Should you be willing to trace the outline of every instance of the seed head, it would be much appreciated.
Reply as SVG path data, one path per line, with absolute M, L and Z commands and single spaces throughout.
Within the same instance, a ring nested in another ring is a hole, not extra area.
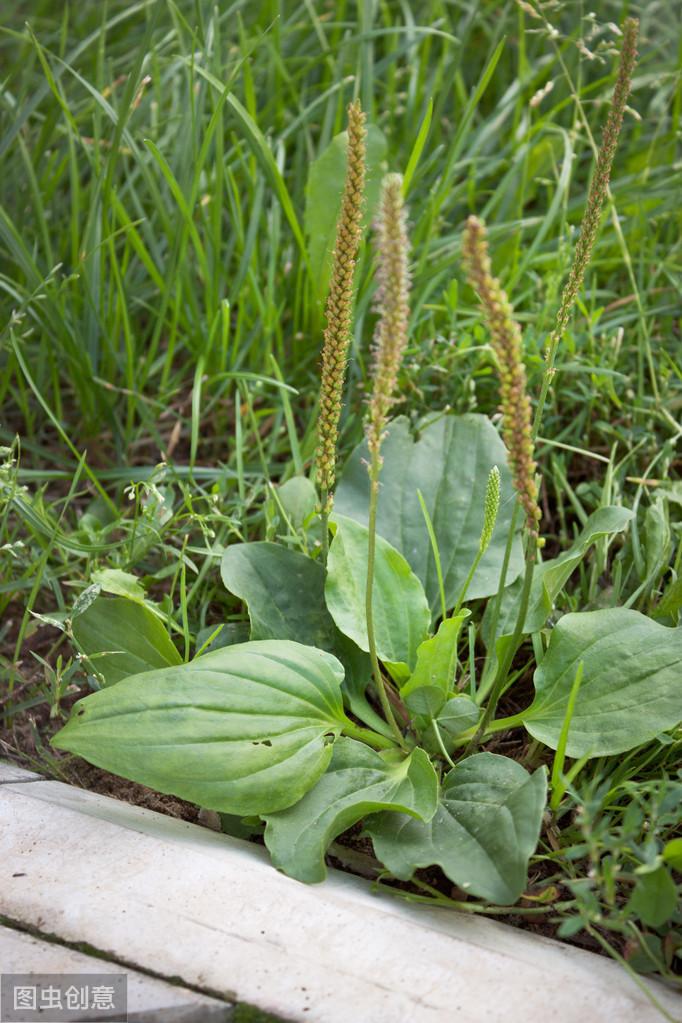
M 623 36 L 617 78 L 592 180 L 570 271 L 563 291 L 555 327 L 547 346 L 548 353 L 555 349 L 564 333 L 569 319 L 570 313 L 583 282 L 586 268 L 589 262 L 599 227 L 604 202 L 608 193 L 611 171 L 620 133 L 637 55 L 636 47 L 639 23 L 636 18 L 627 18 L 623 25 Z
M 380 313 L 374 339 L 373 391 L 370 400 L 367 428 L 368 448 L 373 460 L 380 464 L 380 447 L 389 412 L 394 400 L 398 374 L 408 337 L 409 303 L 408 239 L 406 225 L 406 215 L 402 192 L 403 180 L 400 174 L 389 174 L 383 179 L 379 211 L 375 226 L 375 238 L 378 260 L 378 276 L 377 307 Z
M 335 482 L 336 452 L 348 350 L 351 338 L 354 276 L 362 230 L 365 178 L 365 117 L 358 102 L 353 102 L 348 107 L 347 167 L 341 206 L 337 224 L 329 291 L 326 306 L 326 322 L 322 354 L 320 401 L 316 471 L 318 485 L 324 494 L 330 495 Z
M 526 377 L 522 354 L 521 330 L 513 315 L 513 310 L 505 292 L 492 274 L 484 225 L 472 215 L 467 221 L 463 247 L 463 257 L 469 282 L 478 295 L 491 333 L 492 344 L 497 360 L 500 382 L 500 407 L 503 417 L 503 435 L 508 451 L 514 484 L 525 512 L 529 531 L 537 538 L 540 514 L 536 481 L 531 419 L 531 406 L 526 387 Z

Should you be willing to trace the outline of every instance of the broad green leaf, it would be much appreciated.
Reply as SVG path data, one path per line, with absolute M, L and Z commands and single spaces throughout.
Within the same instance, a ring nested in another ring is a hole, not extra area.
M 475 726 L 478 722 L 481 711 L 479 706 L 472 698 L 464 693 L 449 699 L 439 713 L 436 719 L 437 724 L 440 729 L 455 737 Z
M 431 696 L 434 706 L 440 707 L 437 712 L 427 711 L 423 714 L 413 711 L 413 723 L 420 734 L 420 742 L 429 753 L 441 758 L 443 747 L 449 752 L 454 752 L 458 747 L 457 739 L 464 733 L 476 726 L 481 715 L 481 709 L 471 697 L 465 694 L 459 694 L 450 698 L 442 706 L 435 700 L 436 691 Z M 411 702 L 416 698 L 424 699 L 420 694 L 425 694 L 427 700 L 430 694 L 427 689 L 416 691 L 411 701 L 407 701 L 408 709 L 412 710 Z M 435 722 L 436 728 L 432 727 Z
M 373 841 L 376 855 L 397 878 L 407 881 L 418 868 L 439 865 L 455 884 L 469 894 L 500 904 L 511 904 L 517 900 L 525 888 L 528 862 L 537 845 L 546 798 L 546 775 L 544 767 L 530 775 L 516 762 L 509 758 L 486 752 L 473 755 L 457 764 L 445 777 L 437 810 L 429 822 L 424 823 L 402 815 L 382 814 L 368 821 L 366 829 Z
M 430 721 L 437 716 L 445 701 L 445 697 L 440 686 L 424 685 L 409 692 L 403 701 L 408 709 L 417 728 L 423 731 Z
M 682 718 L 682 694 L 680 688 L 680 664 L 682 660 L 682 630 L 664 627 L 636 611 L 618 608 L 582 613 L 570 613 L 562 618 L 552 632 L 548 648 L 534 676 L 535 699 L 523 716 L 523 723 L 532 736 L 552 748 L 557 748 L 571 689 L 579 663 L 583 663 L 583 676 L 571 719 L 566 750 L 568 757 L 615 755 L 640 745 L 675 726 Z
M 145 590 L 137 577 L 130 573 L 117 569 L 108 568 L 92 572 L 92 582 L 100 587 L 102 591 L 119 596 L 138 601 L 145 601 Z
M 66 726 L 53 738 L 53 744 L 116 774 L 220 812 L 243 815 L 275 812 L 295 803 L 326 770 L 333 750 L 328 737 L 337 737 L 345 722 L 340 689 L 344 669 L 334 657 L 314 648 L 287 641 L 263 641 L 234 645 L 202 656 L 187 664 L 136 675 L 78 701 Z
M 235 543 L 226 548 L 221 561 L 221 577 L 227 589 L 247 604 L 251 625 L 251 639 L 287 639 L 332 651 L 336 643 L 337 631 L 324 602 L 324 570 L 322 565 L 301 553 L 271 542 Z
M 264 827 L 260 817 L 256 815 L 246 816 L 246 817 L 228 814 L 219 814 L 220 825 L 220 829 L 223 834 L 227 834 L 235 838 L 247 840 L 252 840 L 257 836 L 259 837 L 263 835 Z
M 664 847 L 663 852 L 663 859 L 670 864 L 673 869 L 682 873 L 682 837 L 680 838 L 674 838 L 668 841 Z
M 382 810 L 398 811 L 428 820 L 435 811 L 438 794 L 438 779 L 427 754 L 417 747 L 406 759 L 399 752 L 379 754 L 362 743 L 346 738 L 337 740 L 328 770 L 314 787 L 295 805 L 288 809 L 267 817 L 265 840 L 275 866 L 301 881 L 312 883 L 323 881 L 326 876 L 324 857 L 326 850 L 335 837 L 369 814 Z
M 589 549 L 598 539 L 623 531 L 634 516 L 630 510 L 616 506 L 607 506 L 596 511 L 588 519 L 580 535 L 571 547 L 556 558 L 543 562 L 535 567 L 529 601 L 529 606 L 524 626 L 524 633 L 534 633 L 542 628 L 553 609 L 555 601 L 573 572 L 584 558 Z M 523 581 L 519 579 L 511 586 L 506 588 L 502 599 L 496 637 L 512 634 L 514 629 Z M 487 647 L 491 646 L 490 621 L 493 611 L 492 602 L 486 610 L 483 623 L 483 637 Z
M 471 613 L 466 609 L 456 617 L 445 619 L 441 624 L 436 635 L 422 643 L 417 650 L 417 662 L 415 670 L 401 691 L 401 697 L 410 711 L 416 714 L 432 717 L 436 716 L 444 704 L 449 694 L 454 688 L 457 659 L 457 642 L 462 623 Z
M 417 493 L 420 489 L 433 525 L 442 566 L 447 607 L 454 606 L 478 550 L 483 517 L 485 492 L 489 472 L 495 464 L 501 473 L 501 506 L 491 543 L 480 563 L 468 589 L 468 599 L 486 597 L 497 592 L 501 567 L 515 499 L 504 444 L 488 418 L 474 413 L 462 416 L 444 416 L 422 429 L 419 439 L 414 441 L 406 418 L 397 418 L 390 425 L 382 448 L 383 458 L 377 525 L 379 534 L 402 553 L 422 583 L 434 614 L 440 610 L 439 588 L 435 562 Z M 335 496 L 335 511 L 366 525 L 368 520 L 369 482 L 366 466 L 367 450 L 364 443 L 353 452 L 340 479 Z M 520 573 L 524 564 L 520 539 L 515 539 L 507 579 L 511 583 Z
M 295 476 L 280 485 L 276 490 L 277 498 L 294 529 L 301 529 L 315 511 L 318 499 L 314 485 L 307 477 Z
M 352 711 L 367 724 L 387 735 L 391 734 L 387 725 L 368 703 L 364 694 L 371 677 L 370 658 L 338 630 L 326 606 L 324 593 L 325 573 L 322 565 L 301 553 L 269 542 L 231 544 L 224 552 L 221 565 L 221 575 L 226 588 L 247 603 L 251 625 L 250 639 L 285 639 L 317 647 L 335 655 L 347 669 L 343 688 Z
M 129 676 L 152 670 L 180 664 L 182 659 L 161 622 L 144 604 L 122 597 L 108 598 L 99 596 L 85 611 L 72 620 L 72 632 L 79 647 L 92 661 L 92 668 L 102 676 L 106 685 L 112 685 Z
M 664 498 L 660 497 L 647 508 L 644 518 L 644 541 L 643 545 L 646 561 L 646 577 L 652 579 L 667 567 L 671 555 L 673 544 L 669 518 L 668 505 Z
M 420 583 L 403 556 L 381 537 L 377 537 L 372 606 L 377 654 L 382 661 L 408 665 L 409 670 L 415 667 L 418 646 L 427 638 L 430 618 L 429 607 Z M 363 650 L 369 651 L 366 622 L 366 598 L 368 543 L 368 531 L 366 527 L 350 519 L 335 515 L 336 532 L 329 551 L 325 592 L 327 606 L 338 628 Z
M 659 927 L 672 917 L 679 905 L 679 899 L 676 885 L 672 878 L 668 869 L 664 866 L 660 866 L 656 869 L 638 876 L 628 904 L 627 909 L 638 916 L 647 925 L 651 927 Z
M 679 613 L 682 608 L 682 576 L 672 581 L 665 591 L 660 601 L 654 611 L 655 617 L 658 619 L 668 617 L 673 620 L 673 624 L 678 624 Z
M 340 210 L 347 163 L 347 133 L 343 132 L 336 136 L 320 156 L 311 164 L 306 189 L 306 202 L 304 218 L 304 228 L 308 241 L 308 249 L 314 281 L 315 294 L 320 304 L 324 299 L 329 281 L 332 253 L 335 243 L 337 221 Z M 364 222 L 366 226 L 371 221 L 379 196 L 383 162 L 386 154 L 387 144 L 383 133 L 374 125 L 368 125 L 366 140 L 366 175 Z

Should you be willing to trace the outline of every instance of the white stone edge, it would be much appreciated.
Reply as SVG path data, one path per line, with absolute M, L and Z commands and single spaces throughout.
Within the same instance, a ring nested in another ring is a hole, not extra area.
M 397 966 L 392 990 L 377 997 L 381 976 L 366 970 L 353 979 L 367 1006 L 374 999 L 371 1016 L 353 1015 L 354 1023 L 397 1023 L 396 1008 L 399 1004 L 413 1022 L 447 1020 L 443 1008 L 459 998 L 466 1014 L 454 1014 L 452 1020 L 475 1023 L 480 1020 L 532 1023 L 553 1019 L 561 1023 L 600 1021 L 618 1017 L 620 1023 L 647 1023 L 666 1018 L 682 1022 L 682 998 L 661 983 L 647 980 L 647 986 L 667 1011 L 667 1017 L 652 1009 L 651 1003 L 621 968 L 608 959 L 491 920 L 402 902 L 391 895 L 374 895 L 367 881 L 333 870 L 324 885 L 305 887 L 274 871 L 261 848 L 164 815 L 23 772 L 20 778 L 0 762 L 0 803 L 22 795 L 35 802 L 36 818 L 49 805 L 51 826 L 63 817 L 65 829 L 74 823 L 73 813 L 102 822 L 95 828 L 82 822 L 90 837 L 99 827 L 109 846 L 120 838 L 122 850 L 135 847 L 132 839 L 143 836 L 151 855 L 178 859 L 186 873 L 220 864 L 226 873 L 216 877 L 216 898 L 222 884 L 227 901 L 236 887 L 233 930 L 214 927 L 215 908 L 209 900 L 191 924 L 216 931 L 216 947 L 226 946 L 234 959 L 252 924 L 245 915 L 263 896 L 290 905 L 275 923 L 279 941 L 254 946 L 258 953 L 253 962 L 259 984 L 249 983 L 248 968 L 242 961 L 236 987 L 216 984 L 216 976 L 205 969 L 206 949 L 196 945 L 195 928 L 186 935 L 200 965 L 183 958 L 181 969 L 171 955 L 168 970 L 160 963 L 159 975 L 178 977 L 188 985 L 199 986 L 207 978 L 206 989 L 248 1003 L 287 1019 L 333 1023 L 348 1017 L 334 1010 L 343 991 L 329 992 L 344 974 L 333 975 L 340 958 L 353 954 L 352 935 L 333 935 L 336 952 L 325 960 L 324 948 L 296 948 L 295 918 L 305 931 L 311 915 L 319 914 L 321 930 L 329 929 L 328 920 L 338 919 L 343 927 L 350 921 L 372 936 L 373 943 L 402 933 L 406 959 L 386 963 L 386 975 Z M 92 920 L 69 921 L 68 890 L 57 899 L 62 916 L 63 939 L 92 941 Z M 410 971 L 418 964 L 421 977 L 430 969 L 438 980 L 428 1004 L 410 993 Z M 55 896 L 48 885 L 42 898 L 34 893 L 14 905 L 26 908 L 26 925 L 31 926 Z M 301 1004 L 299 988 L 287 983 L 288 970 L 310 982 L 318 1012 L 304 1015 L 312 1006 Z M 547 1016 L 544 1009 L 536 1009 L 537 989 L 543 976 L 548 986 L 546 1004 L 556 1010 L 559 984 L 562 1015 Z M 480 985 L 470 977 L 466 989 L 457 980 L 458 961 L 479 967 Z M 107 933 L 102 947 L 120 955 L 121 934 Z M 53 886 L 69 880 L 50 868 L 43 875 Z M 586 1007 L 597 1001 L 608 1015 L 586 1015 Z M 498 1001 L 487 990 L 494 981 L 503 1003 L 498 1017 Z M 135 962 L 148 969 L 144 947 L 139 947 Z M 451 968 L 433 967 L 434 950 Z M 260 995 L 264 976 L 273 990 Z M 586 1003 L 575 1016 L 571 1009 L 582 1001 Z M 526 986 L 522 995 L 514 990 L 517 982 Z M 429 949 L 420 963 L 420 944 Z M 42 834 L 38 821 L 31 835 Z M 44 837 L 54 845 L 54 832 Z

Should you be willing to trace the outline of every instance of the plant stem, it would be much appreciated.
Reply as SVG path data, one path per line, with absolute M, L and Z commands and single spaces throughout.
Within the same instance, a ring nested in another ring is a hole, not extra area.
M 519 503 L 515 502 L 512 514 L 500 575 L 500 579 L 493 609 L 490 634 L 492 638 L 492 656 L 495 657 L 495 646 L 497 635 L 497 630 L 503 594 L 516 531 L 516 526 L 520 509 Z M 477 701 L 481 701 L 489 691 L 492 684 L 489 680 L 493 673 L 484 671 L 477 694 Z
M 585 929 L 600 945 L 605 952 L 616 960 L 648 999 L 667 1021 L 675 1023 L 674 1017 L 670 1015 L 646 984 L 623 956 L 600 934 L 598 930 L 586 922 Z
M 610 175 L 619 137 L 637 55 L 636 48 L 639 24 L 636 18 L 627 18 L 623 25 L 623 37 L 616 81 L 600 147 L 596 148 L 578 92 L 572 89 L 581 116 L 596 155 L 596 161 L 572 263 L 562 294 L 555 326 L 546 345 L 546 365 L 533 426 L 533 438 L 538 436 L 547 397 L 553 376 L 556 354 L 568 324 L 571 312 L 583 283 L 586 269 L 590 261 L 600 224 L 602 209 L 606 198 L 612 199 L 609 187 Z M 641 303 L 630 261 L 626 261 L 641 318 Z M 650 362 L 655 399 L 659 399 L 657 382 Z M 619 239 L 624 245 L 621 227 L 616 216 L 614 222 Z M 568 73 L 562 57 L 558 54 L 563 70 Z
M 329 495 L 327 487 L 323 485 L 320 492 L 320 519 L 322 527 L 322 564 L 326 567 L 329 549 Z
M 351 738 L 362 742 L 378 750 L 395 749 L 395 742 L 388 738 L 370 729 L 359 726 L 349 720 L 343 727 L 343 734 Z
M 447 616 L 446 600 L 440 555 L 436 536 L 431 518 L 422 494 L 421 490 L 417 488 L 417 494 L 431 546 L 435 565 L 438 583 L 441 606 L 441 615 L 443 621 Z
M 366 144 L 365 117 L 357 103 L 351 103 L 348 109 L 348 137 L 346 173 L 333 250 L 330 281 L 325 310 L 326 320 L 322 356 L 317 448 L 315 457 L 316 479 L 321 490 L 331 494 L 335 484 L 338 434 L 348 353 L 351 339 L 355 271 L 362 234 L 366 166 Z
M 366 599 L 366 620 L 369 650 L 375 683 L 384 715 L 399 744 L 404 748 L 405 740 L 398 726 L 389 701 L 379 663 L 376 647 L 373 614 L 373 591 L 376 545 L 376 526 L 380 465 L 378 451 L 372 454 L 370 470 L 370 494 L 368 536 Z
M 436 721 L 432 719 L 431 725 L 439 747 L 443 756 L 450 766 L 454 768 L 455 764 L 448 753 L 446 749 L 438 726 Z
M 522 711 L 517 714 L 490 721 L 486 727 L 485 734 L 486 737 L 499 732 L 506 731 L 524 724 L 524 720 L 526 715 L 526 711 Z M 473 740 L 477 731 L 477 727 L 474 727 L 462 733 L 454 743 L 455 748 L 468 747 Z
M 430 897 L 404 892 L 395 892 L 410 901 L 432 903 L 437 902 L 459 911 L 472 914 L 537 916 L 549 913 L 555 913 L 562 908 L 572 908 L 572 901 L 557 902 L 546 906 L 530 907 L 484 905 L 468 901 L 460 901 L 452 899 L 424 881 L 413 878 L 412 883 L 417 887 L 428 893 Z
M 584 278 L 585 269 L 590 259 L 598 229 L 603 204 L 608 192 L 609 179 L 636 56 L 636 44 L 638 24 L 635 19 L 628 19 L 624 26 L 624 39 L 616 88 L 589 192 L 573 263 L 562 296 L 556 325 L 550 336 L 546 349 L 546 364 L 531 430 L 531 445 L 539 433 L 552 380 L 554 376 L 557 351 L 565 331 L 570 313 Z M 485 730 L 493 714 L 522 633 L 529 596 L 536 551 L 531 532 L 522 597 L 513 637 L 497 670 L 489 702 L 478 729 L 468 749 L 477 744 Z M 494 647 L 503 586 L 498 592 L 494 610 L 492 634 Z M 504 581 L 513 537 L 513 528 L 508 539 L 502 573 Z M 486 279 L 473 259 L 474 271 L 478 270 L 479 281 L 474 273 L 474 282 L 479 284 L 479 293 Z M 473 256 L 477 253 L 472 243 L 476 233 L 477 223 L 470 221 Z M 488 682 L 485 678 L 479 690 L 479 697 L 487 691 Z M 479 263 L 484 264 L 479 255 Z
M 451 615 L 452 618 L 456 618 L 460 611 L 469 587 L 480 562 L 484 552 L 479 550 L 476 555 L 470 569 L 467 577 L 463 585 L 454 608 Z
M 498 732 L 505 731 L 522 724 L 525 716 L 525 710 L 514 715 L 509 716 L 491 721 L 487 726 L 486 731 L 487 734 L 493 734 Z
M 530 536 L 526 560 L 526 568 L 521 596 L 514 631 L 506 650 L 498 666 L 490 697 L 476 732 L 466 749 L 467 753 L 477 746 L 487 729 L 495 710 L 515 654 L 519 646 L 527 613 L 537 549 L 534 537 Z
M 480 536 L 478 549 L 472 565 L 459 595 L 452 617 L 456 617 L 459 612 L 464 601 L 470 585 L 482 558 L 486 552 L 491 541 L 497 520 L 500 503 L 500 474 L 497 466 L 493 466 L 489 473 L 486 486 L 484 505 L 484 521 Z

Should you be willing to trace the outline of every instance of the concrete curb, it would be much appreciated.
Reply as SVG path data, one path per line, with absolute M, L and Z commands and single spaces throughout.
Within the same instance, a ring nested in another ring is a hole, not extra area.
M 52 942 L 47 942 L 21 932 L 0 926 L 0 973 L 104 974 L 125 972 L 127 976 L 128 1014 L 129 1023 L 229 1023 L 234 1019 L 233 1006 L 129 969 L 123 968 Z
M 259 847 L 172 818 L 56 782 L 12 778 L 0 786 L 0 914 L 67 943 L 86 942 L 106 956 L 234 1002 L 244 1002 L 285 1019 L 321 1023 L 571 1023 L 658 1023 L 665 1018 L 620 967 L 607 959 L 485 919 L 403 902 L 389 895 L 373 893 L 368 882 L 333 870 L 324 885 L 306 886 L 277 873 Z M 682 1021 L 682 998 L 660 983 L 646 982 L 673 1021 Z

